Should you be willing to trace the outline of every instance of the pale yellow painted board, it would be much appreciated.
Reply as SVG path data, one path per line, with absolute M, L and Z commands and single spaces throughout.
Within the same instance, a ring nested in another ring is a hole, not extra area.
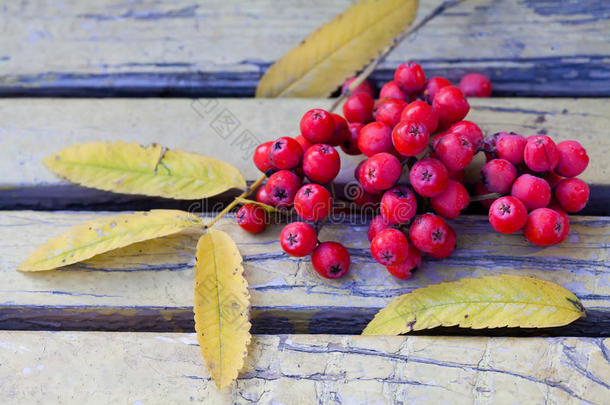
M 41 164 L 41 159 L 62 148 L 78 142 L 123 140 L 148 144 L 156 142 L 168 147 L 220 158 L 236 166 L 248 180 L 256 180 L 260 175 L 251 160 L 254 147 L 260 142 L 280 137 L 298 135 L 299 121 L 304 112 L 315 107 L 328 108 L 333 100 L 289 99 L 279 100 L 233 99 L 20 99 L 0 99 L 0 187 L 31 186 L 43 184 L 60 184 L 59 180 Z M 528 136 L 544 129 L 557 142 L 568 139 L 579 140 L 587 149 L 592 162 L 581 178 L 590 183 L 608 185 L 610 177 L 610 138 L 607 133 L 610 126 L 610 99 L 546 99 L 494 98 L 492 99 L 471 99 L 472 109 L 467 118 L 479 124 L 487 134 L 503 131 L 514 131 Z M 353 179 L 353 170 L 362 157 L 342 156 L 343 171 L 338 181 L 347 182 Z
M 401 336 L 393 337 L 331 336 L 323 335 L 254 336 L 244 369 L 232 388 L 220 393 L 209 378 L 193 334 L 165 333 L 29 332 L 1 331 L 0 336 L 0 393 L 4 403 L 19 404 L 55 403 L 94 404 L 120 403 L 131 404 L 203 403 L 226 404 L 291 404 L 452 403 L 503 404 L 526 403 L 579 404 L 605 404 L 610 396 L 610 364 L 609 360 L 610 338 L 482 338 Z
M 430 284 L 462 278 L 505 273 L 535 276 L 561 284 L 582 298 L 587 308 L 609 308 L 610 290 L 608 260 L 610 221 L 607 217 L 572 217 L 571 236 L 560 245 L 544 248 L 530 245 L 521 234 L 505 235 L 494 232 L 485 217 L 465 216 L 451 222 L 458 234 L 458 248 L 450 258 L 440 261 L 426 260 L 411 280 L 399 280 L 393 277 L 370 256 L 365 224 L 329 224 L 322 229 L 320 240 L 339 240 L 351 251 L 352 265 L 348 276 L 338 280 L 323 279 L 313 270 L 309 258 L 291 258 L 282 251 L 278 240 L 282 225 L 276 225 L 257 235 L 250 235 L 237 226 L 232 218 L 222 219 L 217 228 L 230 233 L 244 258 L 245 275 L 249 283 L 253 307 L 298 308 L 323 306 L 377 308 L 384 306 L 395 296 Z M 0 302 L 6 306 L 40 305 L 50 307 L 62 305 L 127 307 L 142 306 L 190 308 L 193 302 L 193 263 L 199 231 L 176 235 L 122 249 L 58 271 L 31 273 L 17 272 L 16 268 L 35 247 L 78 223 L 111 214 L 11 211 L 0 212 Z
M 49 80 L 53 81 L 53 73 L 96 73 L 101 74 L 147 72 L 151 73 L 237 72 L 259 72 L 261 63 L 273 62 L 299 43 L 318 27 L 346 9 L 356 0 L 338 0 L 284 1 L 280 4 L 269 0 L 237 1 L 211 0 L 207 2 L 188 0 L 121 2 L 106 0 L 91 2 L 67 0 L 60 2 L 6 2 L 0 10 L 0 76 L 32 75 L 50 73 Z M 434 20 L 416 35 L 403 43 L 392 53 L 382 67 L 390 67 L 409 59 L 427 60 L 439 67 L 455 67 L 455 60 L 467 60 L 470 66 L 500 67 L 512 66 L 530 68 L 532 63 L 526 59 L 571 57 L 575 55 L 609 55 L 610 43 L 604 35 L 610 28 L 608 19 L 598 17 L 587 8 L 567 5 L 536 5 L 536 1 L 520 2 L 516 1 L 470 0 Z M 442 0 L 421 0 L 418 21 L 440 4 Z M 18 84 L 29 86 L 27 81 Z

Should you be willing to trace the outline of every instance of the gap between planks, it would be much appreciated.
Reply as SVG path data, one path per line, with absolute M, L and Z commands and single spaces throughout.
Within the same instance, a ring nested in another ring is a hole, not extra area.
M 569 326 L 558 329 L 524 331 L 515 329 L 475 332 L 480 334 L 523 335 L 547 334 L 581 336 L 603 336 L 609 332 L 610 290 L 606 281 L 609 273 L 608 248 L 610 217 L 571 217 L 571 236 L 559 246 L 543 248 L 531 245 L 520 235 L 503 235 L 493 232 L 485 217 L 465 216 L 451 222 L 458 234 L 458 247 L 453 255 L 442 261 L 425 260 L 413 279 L 406 281 L 395 279 L 373 260 L 368 250 L 365 219 L 350 218 L 340 223 L 331 223 L 324 227 L 320 236 L 321 240 L 337 240 L 348 246 L 353 262 L 349 275 L 340 280 L 323 280 L 313 272 L 308 259 L 293 259 L 283 253 L 278 242 L 281 225 L 273 225 L 260 235 L 250 235 L 240 229 L 229 216 L 217 225 L 233 237 L 244 259 L 245 275 L 250 284 L 255 332 L 266 333 L 359 333 L 376 312 L 397 296 L 431 284 L 463 278 L 506 273 L 535 276 L 560 284 L 574 292 L 589 311 L 589 316 Z M 201 231 L 195 230 L 130 246 L 57 271 L 30 273 L 16 272 L 16 268 L 36 246 L 76 224 L 108 214 L 23 212 L 0 212 L 0 273 L 3 283 L 0 293 L 0 326 L 13 329 L 75 329 L 140 330 L 153 329 L 167 331 L 192 329 L 193 276 L 194 251 Z M 459 334 L 466 332 L 448 329 L 434 333 Z

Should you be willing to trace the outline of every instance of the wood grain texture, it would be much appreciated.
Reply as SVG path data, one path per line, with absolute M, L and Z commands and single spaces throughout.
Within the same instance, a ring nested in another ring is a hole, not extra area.
M 20 0 L 6 3 L 0 10 L 0 96 L 31 95 L 107 96 L 126 95 L 168 96 L 251 96 L 264 70 L 318 27 L 346 9 L 354 0 L 325 1 L 321 0 L 283 2 L 281 7 L 269 0 L 243 2 L 214 0 L 203 2 L 190 0 L 144 1 L 108 0 L 93 2 L 69 0 L 58 3 L 43 3 Z M 430 76 L 443 75 L 457 81 L 465 72 L 478 71 L 491 76 L 497 95 L 602 96 L 610 94 L 610 61 L 610 4 L 604 1 L 590 0 L 567 2 L 559 0 L 530 0 L 517 2 L 510 0 L 471 0 L 463 3 L 439 16 L 398 47 L 373 75 L 374 81 L 388 80 L 396 66 L 408 59 L 420 61 Z M 441 0 L 421 1 L 417 19 L 422 19 L 440 4 Z
M 0 392 L 10 404 L 61 403 L 88 403 L 92 404 L 123 403 L 137 404 L 164 403 L 271 404 L 460 403 L 484 403 L 505 404 L 522 403 L 605 404 L 610 394 L 610 339 L 594 338 L 564 338 L 534 339 L 512 338 L 382 337 L 307 335 L 257 336 L 253 338 L 244 369 L 230 390 L 219 392 L 205 369 L 194 334 L 170 333 L 89 333 L 13 332 L 1 331 L 0 336 L 0 353 L 3 360 L 0 370 Z
M 242 254 L 251 297 L 254 332 L 262 333 L 359 333 L 376 312 L 397 296 L 434 283 L 501 273 L 536 276 L 560 284 L 576 294 L 588 310 L 588 316 L 565 328 L 525 331 L 504 330 L 478 333 L 607 336 L 610 331 L 610 263 L 608 254 L 610 217 L 572 217 L 570 238 L 558 246 L 542 248 L 531 245 L 520 235 L 503 235 L 493 232 L 486 218 L 466 215 L 452 222 L 458 235 L 458 248 L 452 256 L 442 261 L 426 260 L 413 279 L 406 281 L 395 279 L 372 259 L 366 237 L 367 219 L 349 217 L 323 227 L 320 239 L 341 241 L 349 250 L 352 260 L 351 273 L 339 280 L 323 280 L 313 270 L 308 258 L 292 258 L 283 253 L 278 240 L 282 224 L 270 226 L 263 234 L 251 235 L 238 228 L 233 218 L 223 219 L 217 227 L 232 236 Z M 193 330 L 193 270 L 195 250 L 200 231 L 194 230 L 121 249 L 57 271 L 26 274 L 15 270 L 34 247 L 74 225 L 107 214 L 28 212 L 0 212 L 0 278 L 4 281 L 0 290 L 0 328 L 138 330 Z M 463 334 L 468 332 L 447 330 L 442 333 Z
M 186 100 L 182 99 L 106 99 L 102 100 L 82 99 L 5 99 L 0 101 L 0 209 L 30 208 L 41 209 L 112 209 L 187 208 L 191 204 L 112 194 L 69 186 L 57 179 L 41 162 L 44 157 L 75 143 L 105 140 L 135 141 L 144 144 L 156 142 L 168 147 L 220 158 L 237 167 L 249 181 L 253 181 L 260 175 L 251 160 L 254 149 L 260 142 L 284 136 L 295 136 L 298 132 L 298 122 L 303 113 L 313 107 L 329 108 L 332 100 L 289 99 L 285 100 L 223 99 Z M 479 124 L 487 135 L 502 131 L 513 131 L 525 134 L 546 133 L 556 140 L 577 139 L 588 151 L 592 163 L 581 177 L 593 187 L 587 214 L 608 215 L 610 163 L 606 157 L 610 152 L 610 142 L 606 129 L 610 127 L 610 99 L 506 99 L 471 99 L 472 108 L 467 118 Z M 353 180 L 353 169 L 362 158 L 342 155 L 343 170 L 338 182 L 347 183 Z

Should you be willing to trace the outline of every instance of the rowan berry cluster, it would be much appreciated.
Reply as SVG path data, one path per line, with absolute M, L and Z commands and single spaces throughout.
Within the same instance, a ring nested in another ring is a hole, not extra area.
M 488 161 L 480 170 L 481 180 L 471 186 L 475 195 L 491 194 L 490 198 L 480 202 L 489 210 L 489 221 L 497 231 L 508 234 L 523 230 L 527 239 L 538 245 L 549 245 L 561 242 L 567 236 L 569 224 L 566 212 L 577 212 L 586 205 L 589 193 L 587 184 L 575 177 L 584 171 L 588 163 L 587 153 L 577 141 L 566 141 L 556 144 L 546 135 L 525 137 L 512 133 L 499 133 L 486 137 L 475 123 L 464 120 L 470 108 L 466 97 L 488 97 L 491 93 L 491 82 L 484 75 L 467 74 L 456 87 L 443 77 L 426 78 L 423 69 L 416 63 L 404 63 L 397 68 L 393 80 L 383 85 L 376 100 L 373 85 L 366 80 L 354 89 L 343 105 L 343 117 L 318 108 L 306 112 L 300 122 L 300 135 L 295 138 L 285 137 L 259 145 L 253 155 L 256 167 L 268 175 L 267 183 L 257 191 L 256 201 L 277 207 L 293 207 L 302 220 L 286 225 L 279 236 L 283 251 L 293 256 L 302 257 L 312 254 L 313 267 L 322 277 L 337 278 L 347 273 L 350 263 L 349 251 L 338 242 L 318 242 L 317 227 L 333 210 L 333 197 L 328 188 L 340 171 L 341 161 L 337 146 L 347 155 L 366 155 L 354 172 L 358 190 L 352 194 L 354 204 L 374 206 L 378 214 L 369 223 L 368 236 L 372 257 L 396 277 L 406 280 L 421 263 L 423 253 L 436 260 L 448 257 L 456 247 L 456 233 L 446 221 L 454 219 L 471 203 L 463 172 L 478 152 L 484 152 Z M 248 232 L 261 232 L 265 227 L 265 211 L 257 204 L 246 204 L 237 213 L 237 222 Z M 345 83 L 344 90 L 352 83 L 353 78 Z

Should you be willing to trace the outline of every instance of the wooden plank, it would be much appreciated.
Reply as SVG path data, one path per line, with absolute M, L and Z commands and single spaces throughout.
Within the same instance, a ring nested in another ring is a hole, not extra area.
M 281 7 L 269 0 L 235 3 L 218 0 L 199 2 L 188 0 L 155 1 L 149 0 L 134 2 L 111 0 L 92 2 L 67 0 L 59 3 L 45 4 L 22 1 L 10 2 L 0 9 L 0 36 L 3 40 L 0 55 L 0 95 L 134 96 L 251 96 L 262 73 L 272 63 L 303 40 L 310 32 L 348 7 L 354 0 L 325 1 L 321 0 L 283 2 Z M 376 81 L 387 80 L 396 66 L 408 59 L 420 61 L 430 76 L 441 75 L 457 80 L 467 71 L 481 71 L 491 76 L 497 95 L 560 96 L 606 96 L 610 94 L 610 62 L 610 6 L 608 2 L 591 0 L 567 3 L 559 0 L 542 1 L 470 0 L 435 18 L 417 34 L 399 46 L 373 76 Z M 429 14 L 442 0 L 420 1 L 418 20 Z
M 287 135 L 297 135 L 299 116 L 312 107 L 329 107 L 332 100 L 302 100 L 207 99 L 195 100 L 173 99 L 114 99 L 110 100 L 36 99 L 3 99 L 0 105 L 0 209 L 110 209 L 148 209 L 152 207 L 188 207 L 191 203 L 124 196 L 67 186 L 42 165 L 41 159 L 72 143 L 102 140 L 117 140 L 134 141 L 146 144 L 157 142 L 169 147 L 210 155 L 223 159 L 238 167 L 249 181 L 260 177 L 251 160 L 254 147 L 260 142 Z M 591 200 L 585 214 L 608 215 L 610 163 L 606 157 L 610 151 L 607 129 L 610 125 L 610 99 L 473 99 L 471 112 L 468 118 L 478 123 L 487 134 L 503 131 L 513 131 L 525 134 L 547 133 L 556 140 L 577 139 L 587 148 L 592 163 L 581 177 L 592 186 Z M 362 157 L 343 157 L 343 170 L 339 183 L 349 183 L 353 178 L 353 170 Z
M 427 260 L 409 281 L 395 279 L 371 258 L 366 237 L 367 220 L 355 216 L 324 226 L 319 239 L 340 241 L 349 249 L 352 259 L 351 272 L 341 280 L 323 280 L 312 270 L 309 258 L 297 259 L 283 254 L 278 240 L 282 225 L 271 225 L 263 234 L 251 235 L 238 228 L 232 217 L 222 220 L 218 226 L 234 238 L 244 258 L 245 274 L 249 282 L 253 310 L 254 330 L 258 333 L 359 333 L 376 312 L 395 297 L 426 285 L 463 278 L 506 273 L 535 276 L 555 282 L 573 291 L 588 309 L 588 316 L 565 328 L 525 331 L 520 330 L 474 331 L 480 334 L 498 333 L 502 335 L 541 334 L 580 336 L 607 336 L 610 332 L 610 264 L 608 252 L 610 229 L 610 217 L 571 217 L 571 236 L 560 245 L 546 248 L 532 246 L 520 235 L 503 235 L 493 232 L 485 217 L 465 216 L 452 222 L 458 235 L 458 250 L 446 260 L 438 261 Z M 0 328 L 10 329 L 149 330 L 171 331 L 193 329 L 193 271 L 195 248 L 200 232 L 196 230 L 121 249 L 57 271 L 33 273 L 22 273 L 15 270 L 22 260 L 38 245 L 76 224 L 107 214 L 28 212 L 0 212 Z M 440 333 L 465 334 L 465 330 L 445 330 Z
M 216 404 L 277 403 L 303 404 L 423 403 L 488 403 L 501 404 L 524 403 L 605 404 L 610 394 L 610 338 L 552 338 L 546 339 L 498 338 L 428 337 L 410 336 L 382 337 L 308 335 L 254 336 L 244 369 L 234 386 L 223 392 L 217 391 L 204 366 L 194 334 L 6 332 L 0 334 L 0 351 L 3 361 L 0 370 L 0 392 L 10 404 L 56 403 L 127 403 L 136 404 L 157 403 L 161 397 L 165 403 L 203 402 Z

